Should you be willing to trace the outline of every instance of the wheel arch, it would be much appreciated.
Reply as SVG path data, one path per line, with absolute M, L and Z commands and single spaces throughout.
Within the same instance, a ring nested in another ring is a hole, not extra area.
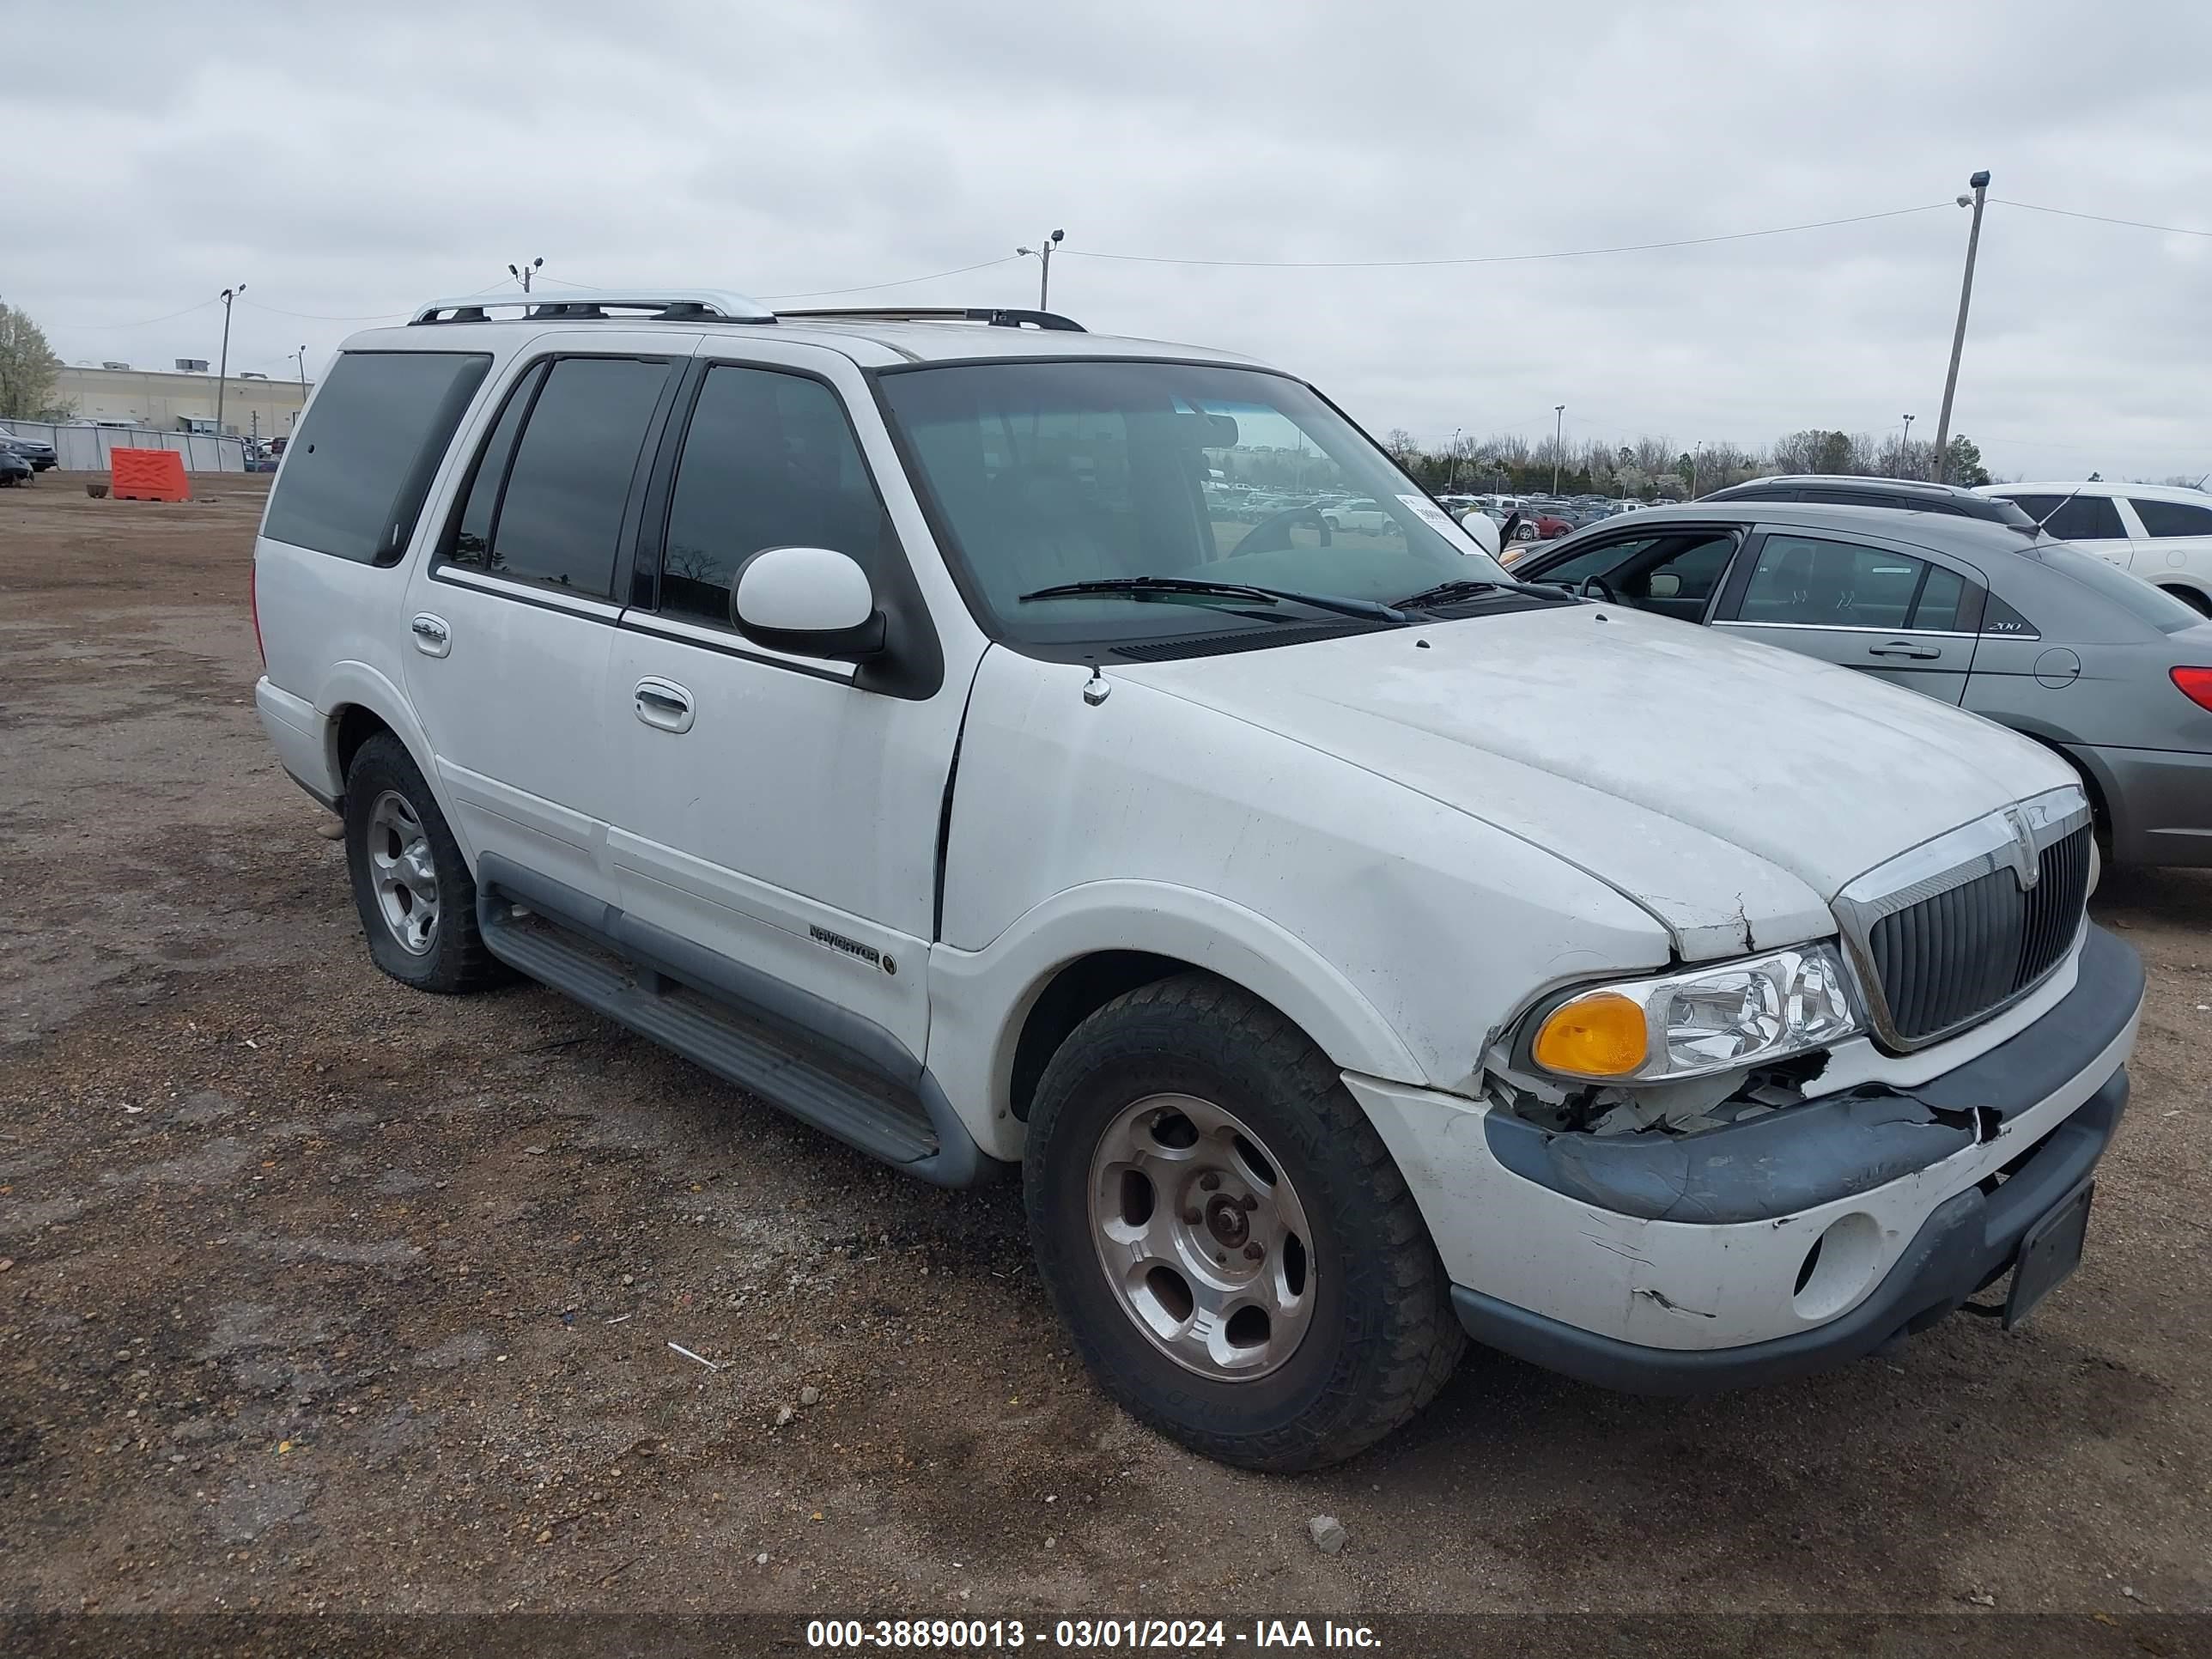
M 1052 1053 L 1091 1012 L 1138 986 L 1191 970 L 1210 973 L 1269 1005 L 1297 1026 L 1340 1067 L 1416 1084 L 1429 1080 L 1401 1036 L 1359 988 L 1301 939 L 1271 920 L 1215 895 L 1162 883 L 1116 880 L 1073 888 L 1028 911 L 983 950 L 969 953 L 939 944 L 931 951 L 931 1028 L 928 1063 L 987 1149 L 997 1156 L 1018 1158 L 1028 1101 Z
M 474 858 L 436 769 L 433 750 L 427 734 L 399 688 L 375 667 L 355 659 L 336 664 L 316 699 L 316 708 L 325 719 L 326 755 L 342 791 L 348 766 L 362 744 L 379 731 L 388 732 L 401 743 L 420 770 L 471 863 Z

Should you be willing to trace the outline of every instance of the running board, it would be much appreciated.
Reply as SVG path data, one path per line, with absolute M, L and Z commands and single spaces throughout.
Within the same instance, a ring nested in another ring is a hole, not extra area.
M 931 1179 L 944 1180 L 938 1166 L 958 1161 L 945 1159 L 925 1101 L 888 1083 L 866 1087 L 809 1058 L 803 1050 L 733 1012 L 726 1015 L 652 969 L 629 970 L 548 922 L 517 920 L 507 904 L 483 894 L 479 907 L 479 927 L 487 949 L 507 964 L 675 1052 L 864 1153 Z

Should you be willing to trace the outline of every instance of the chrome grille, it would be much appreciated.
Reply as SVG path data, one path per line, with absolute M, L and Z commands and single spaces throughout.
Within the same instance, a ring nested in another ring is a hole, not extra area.
M 1882 918 L 1871 931 L 1869 942 L 1874 968 L 1896 1034 L 1909 1042 L 1924 1042 L 2001 1006 L 2037 983 L 2057 964 L 2078 928 L 2088 882 L 2090 830 L 2085 825 L 2039 851 L 2037 885 L 2023 892 L 2011 867 L 1990 872 Z
M 1877 1036 L 1893 1048 L 1920 1048 L 1984 1019 L 2031 991 L 2062 963 L 2081 930 L 2093 864 L 2088 807 L 2080 790 L 2068 787 L 1939 837 L 1853 882 L 1839 895 L 1836 908 L 1865 988 Z

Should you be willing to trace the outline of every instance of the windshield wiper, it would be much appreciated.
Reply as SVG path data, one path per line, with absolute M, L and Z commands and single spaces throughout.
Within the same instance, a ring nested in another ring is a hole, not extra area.
M 1406 625 L 1411 621 L 1400 610 L 1382 602 L 1250 585 L 1169 577 L 1139 576 L 1070 582 L 1042 588 L 1018 596 L 1021 602 L 1096 594 L 1120 595 L 1140 599 L 1147 595 L 1185 595 L 1223 598 L 1270 604 L 1285 600 L 1334 613 Z
M 1445 603 L 1484 592 L 1503 591 L 1505 585 L 1494 581 L 1468 579 L 1453 579 L 1394 602 L 1398 607 L 1413 608 Z

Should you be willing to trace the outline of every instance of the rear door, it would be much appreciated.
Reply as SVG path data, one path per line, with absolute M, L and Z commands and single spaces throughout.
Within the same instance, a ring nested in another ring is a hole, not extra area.
M 2133 572 L 2160 585 L 2187 590 L 2181 595 L 2200 611 L 2207 610 L 2206 601 L 2212 599 L 2212 506 L 2133 496 L 2125 502 L 2137 523 Z
M 2135 551 L 2130 531 L 2112 498 L 2103 495 L 2053 493 L 2007 494 L 2032 517 L 2043 523 L 2047 533 L 2108 559 L 2125 568 L 2131 568 Z
M 590 354 L 538 356 L 509 381 L 433 558 L 421 564 L 410 592 L 411 648 L 404 653 L 409 695 L 425 723 L 439 775 L 462 821 L 455 827 L 477 855 L 495 854 L 601 902 L 611 900 L 606 829 L 623 780 L 612 750 L 604 688 L 620 607 L 615 598 L 619 557 L 640 513 L 648 441 L 672 398 L 678 364 L 664 337 L 629 356 L 621 337 L 592 337 Z
M 1762 531 L 1737 563 L 1715 613 L 1714 624 L 1760 641 L 1820 657 L 1957 705 L 1962 701 L 1973 661 L 1984 587 L 1970 568 L 1917 550 L 1791 527 Z

